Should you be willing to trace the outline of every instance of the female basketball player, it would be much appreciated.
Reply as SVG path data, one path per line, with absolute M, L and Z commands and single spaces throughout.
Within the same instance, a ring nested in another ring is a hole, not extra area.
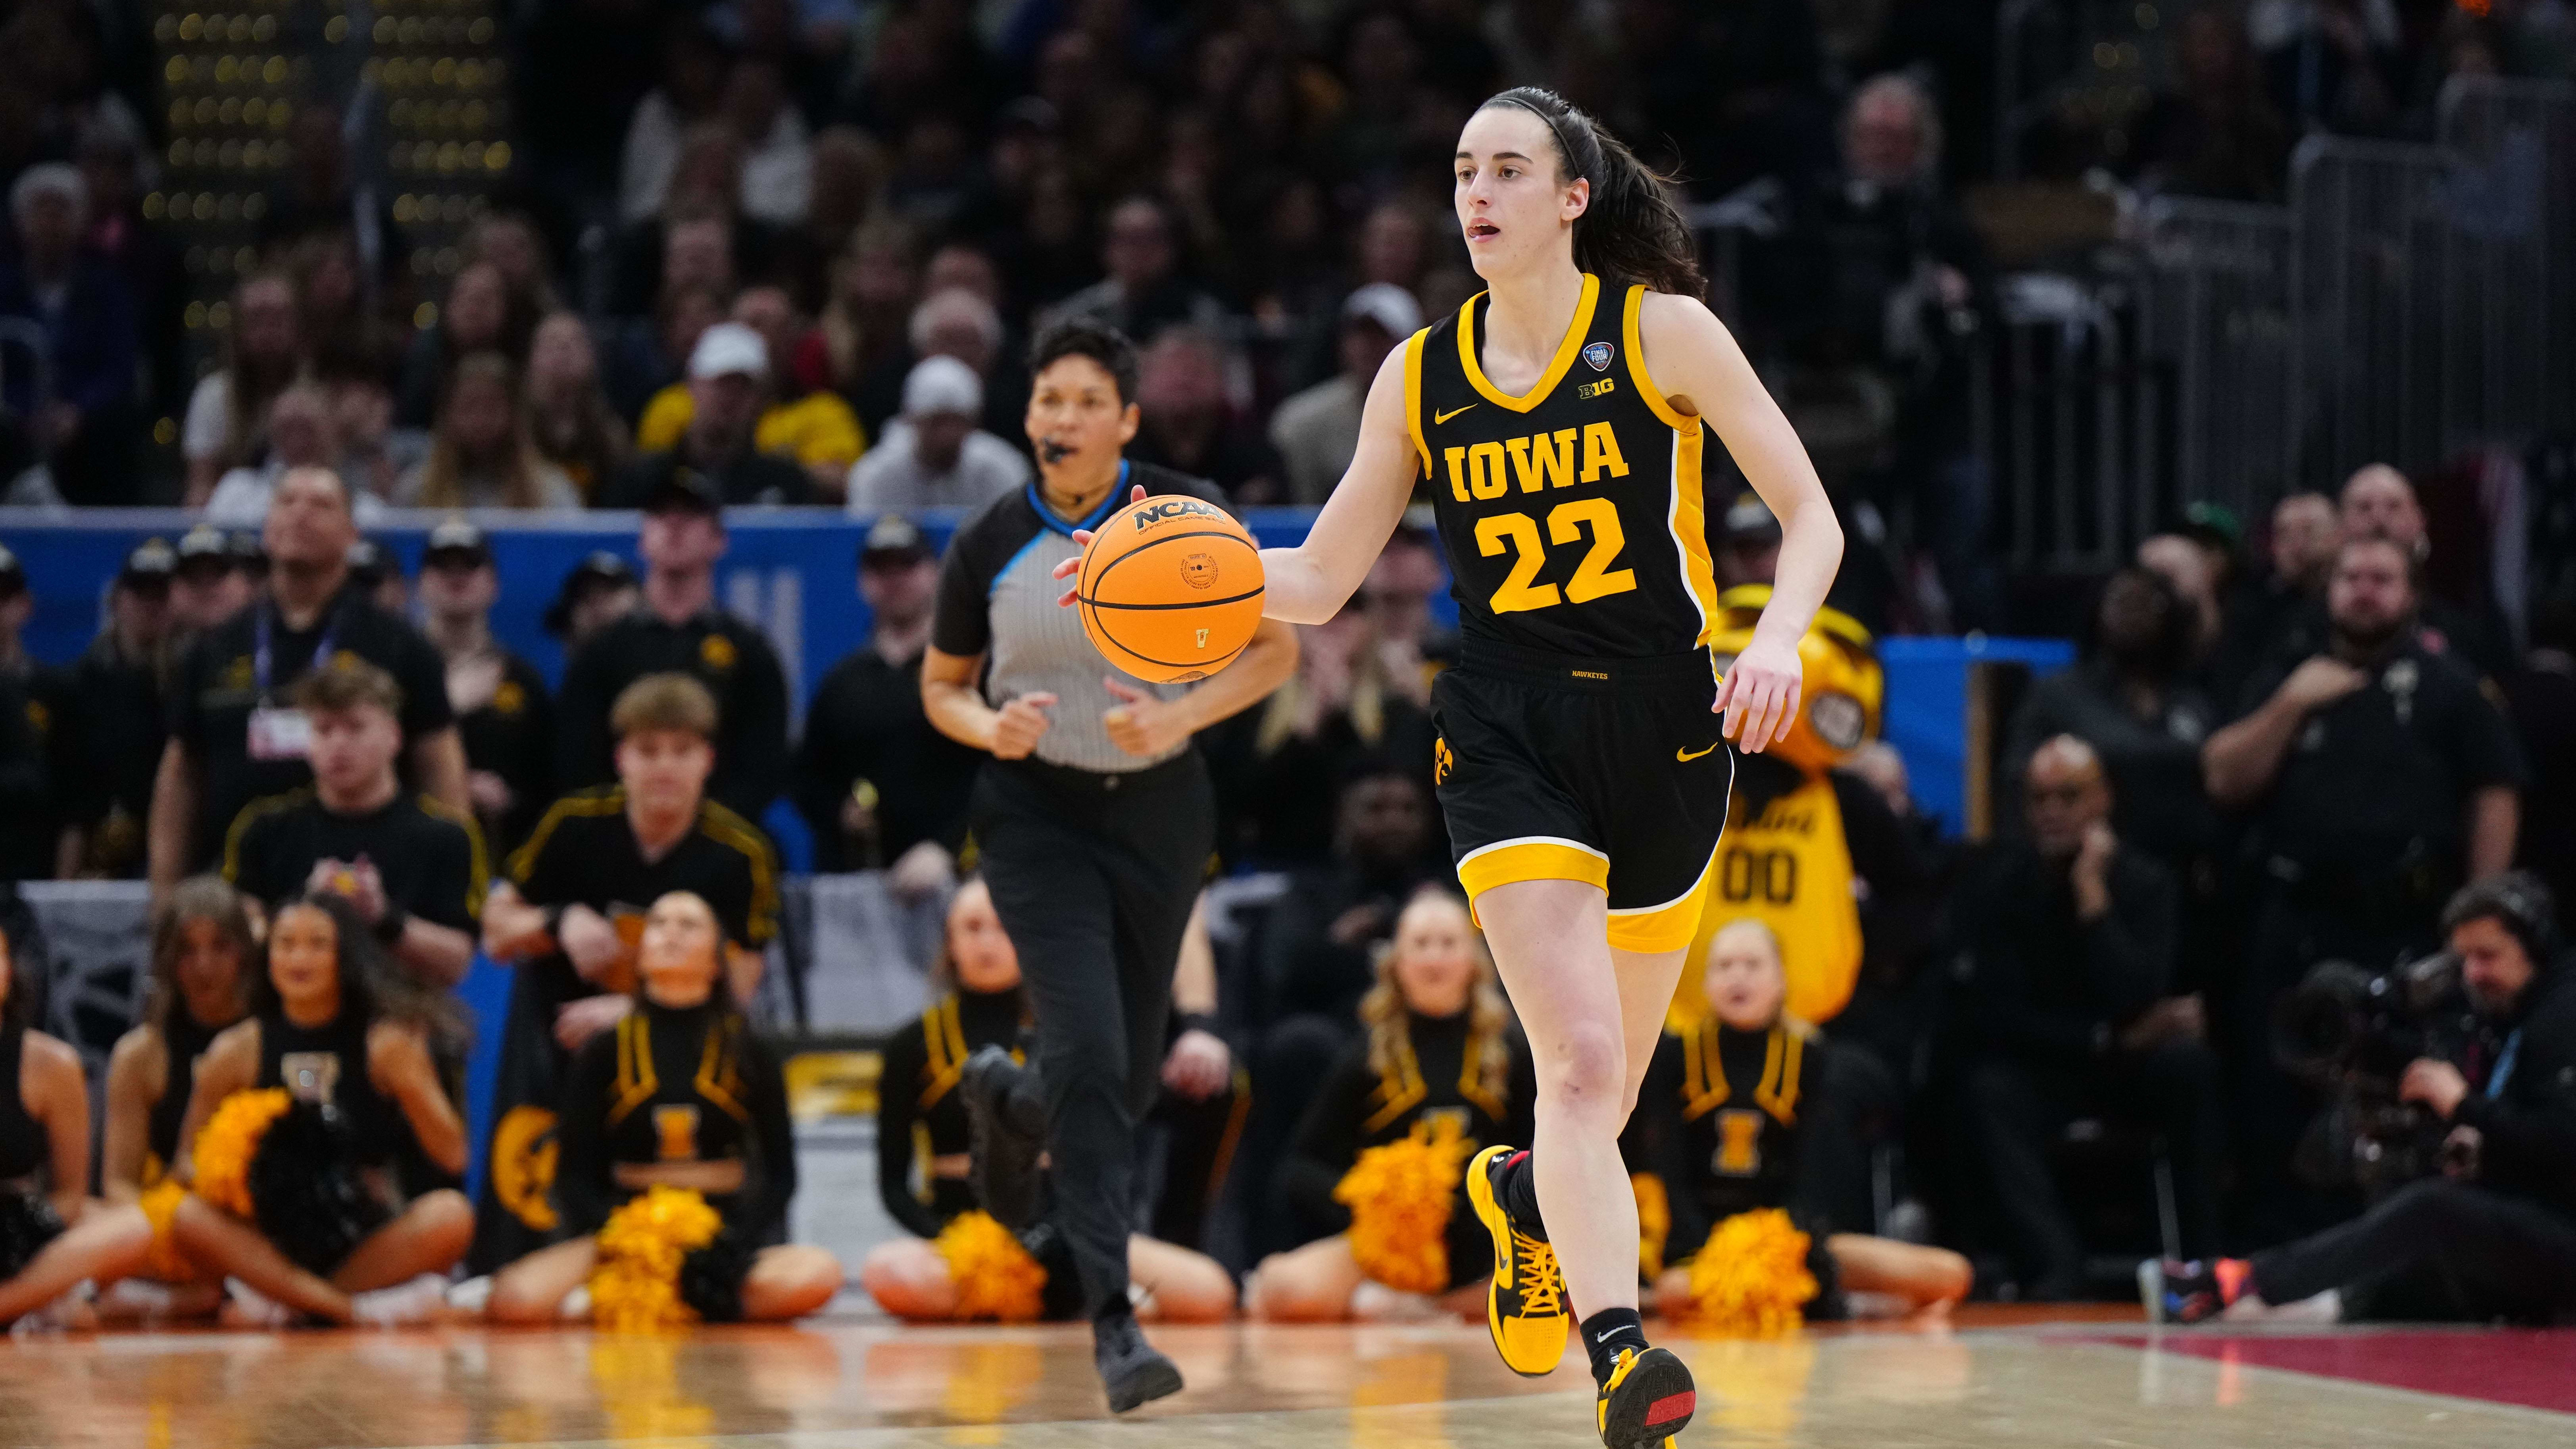
M 1609 1449 L 1659 1445 L 1686 1423 L 1696 1400 L 1681 1360 L 1644 1344 L 1636 1307 L 1637 1215 L 1616 1146 L 1691 942 L 1724 816 L 1735 747 L 1756 752 L 1785 734 L 1798 712 L 1798 642 L 1832 582 L 1842 535 L 1803 447 L 1726 330 L 1703 303 L 1693 237 L 1648 170 L 1615 139 L 1552 93 L 1521 87 L 1495 96 L 1468 120 L 1454 159 L 1453 202 L 1473 264 L 1490 289 L 1391 353 L 1372 384 L 1352 465 L 1301 547 L 1264 551 L 1269 617 L 1318 624 L 1335 615 L 1362 581 L 1420 479 L 1428 477 L 1461 615 L 1464 654 L 1435 690 L 1435 775 L 1463 883 L 1534 1048 L 1539 1090 L 1533 1151 L 1487 1150 L 1469 1167 L 1468 1190 L 1497 1244 L 1488 1326 L 1511 1368 L 1543 1374 L 1562 1356 L 1570 1290 L 1600 1392 L 1598 1427 Z M 1775 592 L 1749 644 L 1714 684 L 1705 645 L 1718 610 L 1703 528 L 1703 428 L 1712 427 L 1784 528 Z

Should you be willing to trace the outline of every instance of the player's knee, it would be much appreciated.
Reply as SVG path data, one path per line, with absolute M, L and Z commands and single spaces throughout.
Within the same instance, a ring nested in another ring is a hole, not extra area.
M 1541 1105 L 1559 1111 L 1609 1114 L 1633 1097 L 1625 1080 L 1623 1045 L 1616 1030 L 1604 1022 L 1578 1022 L 1560 1030 L 1539 1067 Z

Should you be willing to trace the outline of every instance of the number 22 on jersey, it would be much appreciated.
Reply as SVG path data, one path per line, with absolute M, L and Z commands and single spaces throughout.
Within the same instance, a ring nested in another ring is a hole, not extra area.
M 1513 554 L 1508 574 L 1489 599 L 1489 607 L 1497 614 L 1550 608 L 1562 602 L 1582 603 L 1636 589 L 1633 569 L 1612 567 L 1622 554 L 1626 540 L 1616 507 L 1610 499 L 1597 496 L 1566 501 L 1545 512 L 1545 542 L 1539 517 L 1518 511 L 1487 515 L 1476 520 L 1474 534 L 1481 557 Z M 1578 431 L 1570 428 L 1532 437 L 1444 450 L 1456 502 L 1497 498 L 1509 491 L 1503 457 L 1515 464 L 1522 493 L 1533 493 L 1578 482 L 1574 447 Z M 1582 431 L 1581 482 L 1625 476 L 1628 470 L 1609 427 L 1595 423 Z M 1563 585 L 1537 582 L 1550 545 L 1561 547 L 1584 541 L 1590 540 L 1572 578 Z

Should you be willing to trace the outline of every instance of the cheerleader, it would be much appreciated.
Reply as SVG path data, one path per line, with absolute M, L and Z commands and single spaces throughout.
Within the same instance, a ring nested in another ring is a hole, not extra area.
M 1811 1236 L 1806 1266 L 1818 1290 L 1804 1304 L 1804 1317 L 1941 1315 L 1968 1292 L 1970 1264 L 1955 1252 L 1859 1234 L 1834 1232 L 1807 1200 L 1815 1195 L 1801 1171 L 1803 1126 L 1818 1118 L 1821 1095 L 1834 1089 L 1833 1047 L 1811 1026 L 1785 1014 L 1786 980 L 1777 939 L 1766 924 L 1746 917 L 1726 924 L 1711 939 L 1703 988 L 1711 1011 L 1685 1034 L 1665 1033 L 1652 1059 L 1623 1148 L 1632 1172 L 1653 1180 L 1640 1186 L 1641 1203 L 1665 1202 L 1670 1233 L 1658 1243 L 1649 1210 L 1643 1265 L 1654 1284 L 1654 1306 L 1668 1320 L 1698 1317 L 1690 1259 L 1727 1219 L 1759 1209 L 1782 1209 Z
M 220 1281 L 196 1273 L 172 1240 L 172 1216 L 184 1192 L 175 1175 L 181 1126 L 190 1100 L 198 1058 L 220 1032 L 246 1016 L 251 964 L 259 950 L 246 898 L 218 876 L 204 875 L 179 884 L 154 922 L 151 979 L 141 1022 L 118 1040 L 110 1056 L 106 1080 L 101 1189 L 108 1203 L 140 1205 L 154 1228 L 153 1254 L 142 1275 L 126 1281 L 100 1305 L 109 1316 L 195 1317 L 213 1314 L 223 1298 Z
M 609 1246 L 635 1204 L 675 1203 L 670 1221 L 693 1216 L 705 1222 L 675 1282 L 642 1284 L 670 1308 L 685 1303 L 689 1313 L 651 1320 L 783 1321 L 816 1312 L 841 1289 L 843 1270 L 828 1250 L 783 1242 L 797 1177 L 782 1069 L 720 987 L 727 943 L 713 907 L 695 893 L 674 890 L 652 902 L 635 955 L 639 978 L 635 1009 L 585 1044 L 573 1060 L 562 1097 L 556 1191 L 571 1238 L 525 1256 L 497 1273 L 487 1311 L 496 1322 L 539 1325 L 582 1315 L 584 1300 L 604 1326 L 638 1326 L 628 1296 L 610 1300 Z
M 239 1280 L 234 1317 L 247 1326 L 283 1326 L 295 1313 L 334 1324 L 403 1322 L 442 1312 L 447 1274 L 463 1255 L 473 1228 L 471 1204 L 447 1183 L 463 1171 L 468 1153 L 464 1122 L 435 1065 L 435 1047 L 451 1047 L 465 1035 L 460 1009 L 394 969 L 375 936 L 340 896 L 316 892 L 281 906 L 268 927 L 265 970 L 252 977 L 248 1017 L 218 1034 L 199 1061 L 179 1140 L 191 1193 L 175 1208 L 174 1233 L 181 1252 L 213 1276 Z
M 95 1314 L 72 1292 L 85 1281 L 101 1288 L 141 1268 L 151 1246 L 152 1228 L 139 1207 L 92 1202 L 86 1196 L 90 1163 L 89 1097 L 81 1061 L 70 1045 L 30 1027 L 37 1014 L 33 982 L 18 982 L 9 941 L 0 933 L 0 1082 L 11 1089 L 0 1091 L 0 1275 L 0 1322 L 25 1327 L 82 1328 L 93 1325 Z
M 962 1216 L 978 1208 L 970 1179 L 970 1133 L 964 1101 L 956 1090 L 966 1058 L 987 1045 L 1018 1054 L 1030 1017 L 1015 946 L 1004 932 L 983 879 L 964 881 L 951 900 L 934 980 L 942 992 L 920 1019 L 894 1034 L 884 1047 L 879 1089 L 878 1141 L 880 1188 L 889 1216 L 915 1236 L 881 1243 L 861 1262 L 860 1281 L 886 1313 L 915 1322 L 952 1322 L 974 1306 L 959 1295 L 959 1269 L 935 1241 Z M 1128 1263 L 1139 1319 L 1172 1322 L 1220 1322 L 1234 1307 L 1233 1283 L 1220 1264 L 1198 1252 L 1138 1234 L 1129 1237 Z M 1067 1320 L 1078 1314 L 1078 1279 L 1051 1228 L 1041 1226 L 1022 1237 L 1023 1251 L 1033 1242 L 1046 1275 L 1037 1316 Z
M 1359 1218 L 1374 1210 L 1358 1189 L 1365 1153 L 1397 1143 L 1436 1146 L 1460 1164 L 1484 1146 L 1529 1140 L 1536 1084 L 1530 1057 L 1463 900 L 1444 891 L 1426 888 L 1406 905 L 1359 1011 L 1366 1032 L 1335 1064 L 1302 1122 L 1277 1182 L 1297 1213 L 1311 1224 L 1337 1227 L 1333 1235 L 1263 1260 L 1246 1286 L 1247 1313 L 1268 1321 L 1332 1321 L 1418 1315 L 1425 1295 L 1436 1297 L 1438 1309 L 1472 1321 L 1482 1316 L 1491 1260 L 1486 1229 L 1454 1192 L 1461 1170 L 1450 1164 L 1440 1178 L 1450 1196 L 1440 1256 L 1415 1251 L 1410 1259 L 1442 1268 L 1441 1278 L 1389 1284 L 1377 1241 Z

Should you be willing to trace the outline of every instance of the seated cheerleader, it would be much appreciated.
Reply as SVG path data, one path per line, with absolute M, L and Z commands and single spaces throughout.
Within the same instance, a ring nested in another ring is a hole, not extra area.
M 1466 1160 L 1486 1145 L 1529 1141 L 1533 1126 L 1535 1081 L 1527 1045 L 1495 980 L 1494 969 L 1464 902 L 1447 891 L 1426 888 L 1406 904 L 1359 1011 L 1366 1032 L 1336 1062 L 1302 1121 L 1276 1183 L 1303 1220 L 1341 1231 L 1263 1261 L 1246 1284 L 1246 1313 L 1268 1321 L 1307 1322 L 1411 1317 L 1434 1311 L 1480 1320 L 1492 1263 L 1489 1235 L 1455 1192 Z M 1431 1236 L 1421 1226 L 1446 1212 L 1446 1228 Z
M 890 1216 L 916 1236 L 878 1244 L 861 1264 L 860 1282 L 889 1315 L 915 1322 L 947 1322 L 976 1317 L 1069 1317 L 1078 1310 L 1078 1287 L 1070 1260 L 1044 1225 L 1017 1240 L 979 1210 L 970 1181 L 970 1134 L 965 1104 L 956 1089 L 966 1058 L 987 1044 L 1017 1051 L 1028 1015 L 1016 950 L 1002 928 L 984 881 L 970 877 L 952 897 L 934 980 L 945 990 L 920 1019 L 895 1033 L 885 1044 L 879 1094 L 878 1152 L 881 1193 Z M 1130 1235 L 1129 1263 L 1138 1317 L 1144 1321 L 1214 1322 L 1232 1313 L 1235 1289 L 1223 1267 L 1201 1253 L 1141 1235 Z M 986 1301 L 975 1292 L 979 1253 L 998 1253 L 1032 1282 L 1042 1267 L 1046 1283 L 1034 1296 Z
M 179 1201 L 172 1220 L 179 1251 L 211 1277 L 238 1280 L 231 1318 L 246 1326 L 281 1326 L 299 1316 L 332 1324 L 417 1322 L 443 1314 L 447 1274 L 463 1255 L 473 1228 L 471 1204 L 453 1188 L 429 1186 L 461 1174 L 468 1154 L 463 1120 L 435 1065 L 435 1052 L 462 1040 L 460 1008 L 395 969 L 375 937 L 341 896 L 315 892 L 279 907 L 267 933 L 265 970 L 252 976 L 248 1018 L 218 1033 L 198 1063 L 180 1138 L 190 1195 Z
M 140 1205 L 154 1228 L 153 1253 L 143 1272 L 100 1300 L 100 1312 L 110 1318 L 152 1319 L 211 1316 L 223 1301 L 221 1279 L 201 1274 L 178 1252 L 171 1221 L 184 1190 L 175 1174 L 182 1119 L 189 1105 L 197 1061 L 216 1035 L 245 1016 L 251 965 L 258 952 L 246 898 L 218 876 L 205 874 L 177 885 L 154 922 L 151 979 L 142 1022 L 118 1040 L 108 1065 L 101 1188 L 108 1203 Z
M 1816 1194 L 1801 1170 L 1801 1123 L 1816 1119 L 1819 1095 L 1834 1088 L 1833 1047 L 1809 1025 L 1783 1013 L 1786 984 L 1777 938 L 1758 920 L 1744 919 L 1720 927 L 1711 940 L 1702 988 L 1713 1010 L 1686 1035 L 1664 1034 L 1647 1072 L 1624 1144 L 1631 1170 L 1654 1180 L 1639 1187 L 1654 1308 L 1672 1322 L 1708 1318 L 1713 1272 L 1695 1290 L 1693 1257 L 1738 1215 L 1783 1208 L 1782 1236 L 1791 1225 L 1810 1233 L 1805 1265 L 1816 1291 L 1796 1308 L 1808 1319 L 1866 1316 L 1941 1315 L 1971 1287 L 1971 1265 L 1956 1252 L 1830 1229 L 1805 1202 Z M 1659 1193 L 1668 1211 L 1669 1234 L 1658 1244 L 1651 1201 Z
M 841 1289 L 843 1269 L 826 1249 L 782 1242 L 798 1177 L 782 1069 L 722 990 L 725 937 L 712 907 L 694 892 L 672 891 L 652 902 L 635 955 L 639 978 L 635 1009 L 584 1044 L 572 1062 L 562 1098 L 556 1192 L 571 1237 L 518 1259 L 496 1274 L 487 1313 L 497 1322 L 542 1325 L 585 1316 L 607 1327 L 640 1328 L 685 1321 L 783 1321 L 817 1312 Z M 657 1232 L 686 1255 L 674 1281 L 630 1266 L 618 1245 Z
M 85 1282 L 101 1288 L 141 1268 L 152 1244 L 152 1227 L 139 1207 L 93 1202 L 86 1197 L 90 1162 L 89 1099 L 82 1063 L 70 1045 L 29 1027 L 37 1015 L 35 982 L 19 982 L 6 935 L 0 935 L 0 1085 L 0 1219 L 0 1321 L 21 1328 L 88 1328 L 96 1316 L 74 1291 Z

